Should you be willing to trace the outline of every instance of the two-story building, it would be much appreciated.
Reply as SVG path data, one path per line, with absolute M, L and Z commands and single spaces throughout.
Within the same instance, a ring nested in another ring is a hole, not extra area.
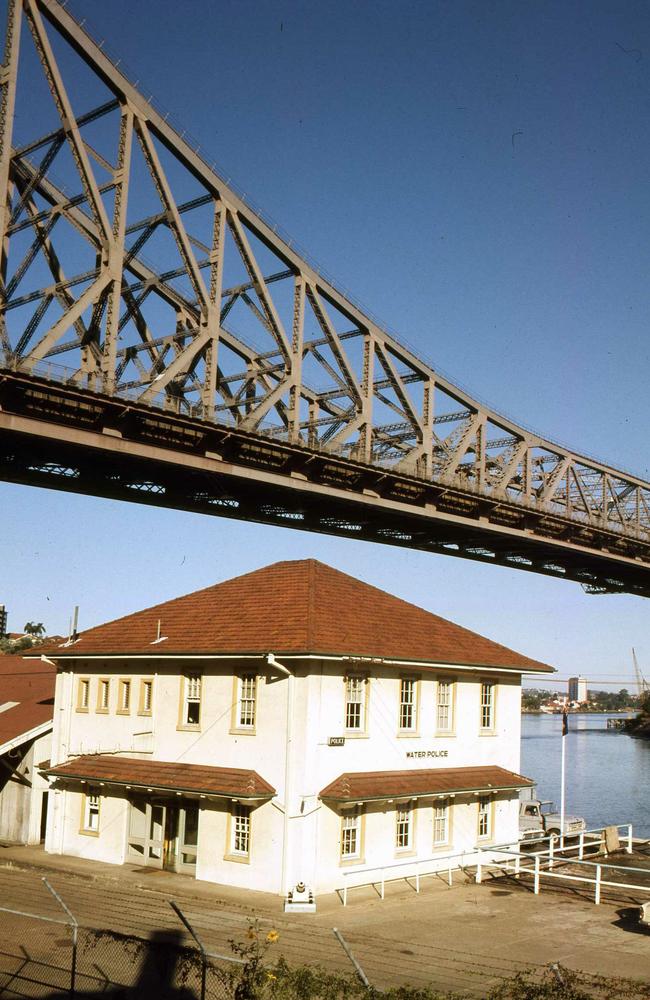
M 519 774 L 521 674 L 551 672 L 550 668 L 321 563 L 305 560 L 276 564 L 100 626 L 45 652 L 57 670 L 47 851 L 108 861 L 169 868 L 213 882 L 281 893 L 302 881 L 318 892 L 369 881 L 369 872 L 385 864 L 413 872 L 460 851 L 518 842 L 518 791 L 532 782 Z

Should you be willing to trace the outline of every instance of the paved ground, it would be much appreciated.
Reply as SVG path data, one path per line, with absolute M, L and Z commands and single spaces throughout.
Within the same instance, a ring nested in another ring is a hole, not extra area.
M 264 930 L 275 928 L 281 935 L 273 954 L 283 953 L 291 962 L 318 963 L 334 971 L 350 971 L 350 963 L 331 931 L 336 925 L 345 936 L 372 983 L 383 986 L 409 982 L 416 986 L 431 983 L 441 989 L 463 989 L 481 997 L 489 984 L 524 968 L 555 962 L 594 974 L 623 976 L 650 981 L 650 933 L 641 933 L 630 912 L 638 899 L 629 892 L 605 897 L 600 907 L 590 902 L 594 890 L 578 885 L 565 889 L 553 883 L 538 896 L 513 879 L 489 879 L 481 885 L 459 874 L 452 889 L 434 876 L 423 880 L 420 896 L 403 882 L 389 885 L 383 902 L 371 888 L 354 890 L 345 909 L 335 895 L 320 897 L 317 915 L 284 916 L 278 897 L 201 883 L 184 876 L 132 866 L 121 867 L 47 855 L 39 848 L 0 847 L 0 906 L 60 918 L 62 912 L 41 881 L 45 874 L 84 926 L 110 929 L 147 936 L 162 930 L 179 930 L 179 922 L 168 902 L 174 898 L 210 950 L 229 954 L 229 939 L 242 940 L 251 918 L 257 915 Z M 22 949 L 55 965 L 58 948 L 65 965 L 68 943 L 65 928 L 0 912 L 0 969 L 13 968 Z M 615 859 L 618 866 L 633 863 L 650 871 L 650 850 Z

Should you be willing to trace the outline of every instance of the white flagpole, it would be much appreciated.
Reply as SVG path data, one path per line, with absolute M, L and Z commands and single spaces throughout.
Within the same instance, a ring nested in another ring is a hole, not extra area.
M 564 848 L 565 810 L 565 756 L 566 737 L 568 730 L 568 724 L 567 705 L 565 701 L 562 719 L 561 756 L 561 793 L 560 816 L 560 847 Z

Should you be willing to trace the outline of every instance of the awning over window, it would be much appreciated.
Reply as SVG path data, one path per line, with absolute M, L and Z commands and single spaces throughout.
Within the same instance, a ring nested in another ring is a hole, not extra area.
M 58 780 L 71 780 L 131 788 L 141 791 L 176 792 L 243 800 L 267 800 L 275 795 L 275 789 L 253 770 L 138 759 L 99 754 L 82 756 L 46 770 L 45 774 Z
M 534 785 L 533 780 L 500 767 L 491 765 L 472 767 L 343 773 L 320 792 L 320 798 L 327 801 L 345 803 L 408 797 L 413 798 L 465 793 L 514 790 Z

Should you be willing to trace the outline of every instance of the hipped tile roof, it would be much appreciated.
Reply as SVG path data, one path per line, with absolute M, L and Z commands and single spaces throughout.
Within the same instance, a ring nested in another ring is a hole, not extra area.
M 283 561 L 85 631 L 74 644 L 47 648 L 47 654 L 58 659 L 67 656 L 97 655 L 252 654 L 323 654 L 496 667 L 537 672 L 553 672 L 551 668 L 315 560 Z M 159 627 L 164 640 L 156 643 Z
M 320 798 L 334 802 L 352 802 L 404 797 L 412 797 L 469 792 L 484 792 L 496 790 L 517 789 L 534 785 L 532 780 L 498 766 L 478 766 L 471 767 L 372 772 L 343 773 L 320 792 Z
M 256 772 L 252 770 L 138 759 L 105 755 L 86 755 L 48 769 L 46 773 L 56 778 L 71 779 L 161 791 L 179 791 L 241 799 L 269 799 L 275 794 L 275 789 Z

